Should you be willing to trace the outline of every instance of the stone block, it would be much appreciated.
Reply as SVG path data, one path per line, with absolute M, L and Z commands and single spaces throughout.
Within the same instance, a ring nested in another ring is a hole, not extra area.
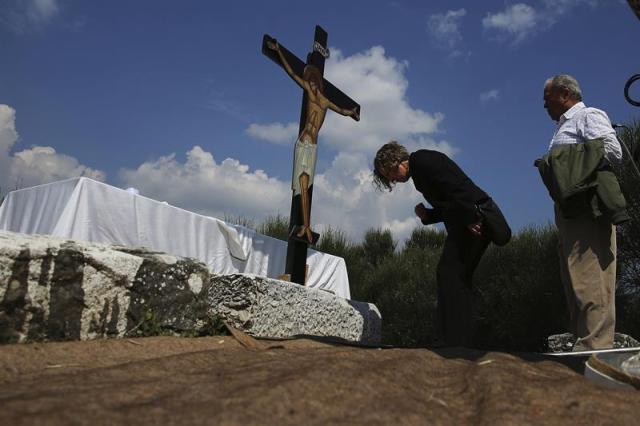
M 269 338 L 288 338 L 307 335 L 332 337 L 365 344 L 379 344 L 381 335 L 381 316 L 375 305 L 367 303 L 348 300 L 319 289 L 313 289 L 285 281 L 245 274 L 237 274 L 213 277 L 209 295 L 209 303 L 211 315 L 216 315 L 226 320 L 231 325 L 256 337 Z
M 380 314 L 374 305 L 344 299 L 327 292 L 273 279 L 248 275 L 214 276 L 201 261 L 143 249 L 65 240 L 47 236 L 29 235 L 0 231 L 0 343 L 14 343 L 56 340 L 84 340 L 111 337 L 169 335 L 198 336 L 221 331 L 221 319 L 226 319 L 233 326 L 259 337 L 287 338 L 299 335 L 329 336 L 362 343 L 378 343 L 380 339 Z
M 168 334 L 196 334 L 209 325 L 204 295 L 207 291 L 211 275 L 204 264 L 193 259 L 181 258 L 147 250 L 65 240 L 46 236 L 29 235 L 0 231 L 0 343 L 58 340 L 87 340 L 96 338 Z

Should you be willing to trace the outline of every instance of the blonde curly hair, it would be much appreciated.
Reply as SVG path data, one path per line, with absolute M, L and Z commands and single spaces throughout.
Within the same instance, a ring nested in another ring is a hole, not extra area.
M 387 179 L 384 175 L 387 174 L 401 163 L 409 158 L 409 154 L 406 148 L 402 145 L 395 141 L 390 141 L 390 142 L 382 146 L 377 152 L 373 162 L 373 183 L 379 191 L 385 190 L 392 191 L 394 184 Z

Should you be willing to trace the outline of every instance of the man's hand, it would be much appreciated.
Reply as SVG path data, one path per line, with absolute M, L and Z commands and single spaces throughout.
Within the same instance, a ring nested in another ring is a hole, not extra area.
M 350 115 L 357 121 L 361 120 L 360 119 L 360 116 L 358 112 L 358 108 L 356 107 L 355 107 L 350 111 Z
M 279 45 L 276 39 L 274 39 L 267 41 L 266 44 L 270 49 L 275 50 L 279 50 Z
M 482 221 L 478 221 L 478 222 L 472 224 L 468 226 L 469 231 L 475 236 L 479 237 L 482 236 Z
M 414 211 L 417 216 L 422 220 L 420 221 L 426 221 L 428 218 L 429 214 L 427 209 L 424 205 L 423 203 L 420 203 L 415 206 Z

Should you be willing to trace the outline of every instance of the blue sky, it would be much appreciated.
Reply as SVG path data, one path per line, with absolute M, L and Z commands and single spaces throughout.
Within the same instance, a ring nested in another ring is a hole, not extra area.
M 219 217 L 240 216 L 261 222 L 266 216 L 289 213 L 292 152 L 300 109 L 301 90 L 280 68 L 260 53 L 262 37 L 266 32 L 303 59 L 311 48 L 315 24 L 321 25 L 329 34 L 330 59 L 326 62 L 325 77 L 362 105 L 360 123 L 329 111 L 320 135 L 312 217 L 315 229 L 337 225 L 357 241 L 369 227 L 390 227 L 400 241 L 418 224 L 412 207 L 422 200 L 411 184 L 399 185 L 391 194 L 375 192 L 370 183 L 370 163 L 378 147 L 393 138 L 413 149 L 426 148 L 444 150 L 499 203 L 514 229 L 551 222 L 553 208 L 532 161 L 546 151 L 554 126 L 543 108 L 542 89 L 545 79 L 559 73 L 572 74 L 580 81 L 586 104 L 604 109 L 615 123 L 635 119 L 640 111 L 625 102 L 621 91 L 628 77 L 640 71 L 637 41 L 640 36 L 640 23 L 624 0 L 350 1 L 324 0 L 315 11 L 307 1 L 169 1 L 165 0 L 90 2 L 75 0 L 3 0 L 0 4 L 0 185 L 3 195 L 7 190 L 83 175 L 120 187 L 137 187 L 143 195 L 193 211 Z

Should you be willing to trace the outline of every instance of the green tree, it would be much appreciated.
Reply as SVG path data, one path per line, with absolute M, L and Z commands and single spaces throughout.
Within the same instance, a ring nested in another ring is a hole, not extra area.
M 543 227 L 530 227 L 519 231 L 505 247 L 491 245 L 483 257 L 474 276 L 475 307 L 474 312 L 476 327 L 475 342 L 476 346 L 496 349 L 523 350 L 544 350 L 547 336 L 567 331 L 568 317 L 562 284 L 560 280 L 559 258 L 557 252 L 557 233 L 554 226 L 548 225 Z
M 276 215 L 267 217 L 263 223 L 258 227 L 257 231 L 262 234 L 278 239 L 285 241 L 287 241 L 288 237 L 288 228 L 289 218 L 278 214 Z
M 381 312 L 383 320 L 383 341 L 397 346 L 408 347 L 425 346 L 431 344 L 434 336 L 434 316 L 436 297 L 436 289 L 435 272 L 440 254 L 438 250 L 425 250 L 417 248 L 408 248 L 399 253 L 393 253 L 384 257 L 371 272 L 369 276 L 372 300 Z
M 640 336 L 640 176 L 638 176 L 637 166 L 640 159 L 640 122 L 635 121 L 625 126 L 619 134 L 619 139 L 629 149 L 624 151 L 624 159 L 622 165 L 616 169 L 621 188 L 626 198 L 628 212 L 631 219 L 627 222 L 617 227 L 618 265 L 618 284 L 616 294 L 616 302 L 617 330 L 634 336 Z M 627 150 L 633 155 L 628 156 Z
M 238 216 L 228 215 L 226 213 L 223 220 L 226 222 L 242 226 L 246 228 L 255 230 L 255 223 L 252 219 L 244 217 L 245 216 Z
M 440 250 L 443 248 L 446 237 L 446 233 L 438 230 L 432 227 L 422 227 L 422 226 L 414 229 L 405 243 L 405 249 Z
M 393 255 L 397 244 L 393 239 L 392 232 L 388 229 L 384 230 L 371 228 L 365 233 L 362 245 L 364 255 L 367 261 L 371 266 L 375 267 L 384 259 Z
M 315 249 L 324 253 L 330 254 L 341 257 L 347 257 L 351 244 L 344 231 L 340 229 L 332 227 L 324 229 Z

